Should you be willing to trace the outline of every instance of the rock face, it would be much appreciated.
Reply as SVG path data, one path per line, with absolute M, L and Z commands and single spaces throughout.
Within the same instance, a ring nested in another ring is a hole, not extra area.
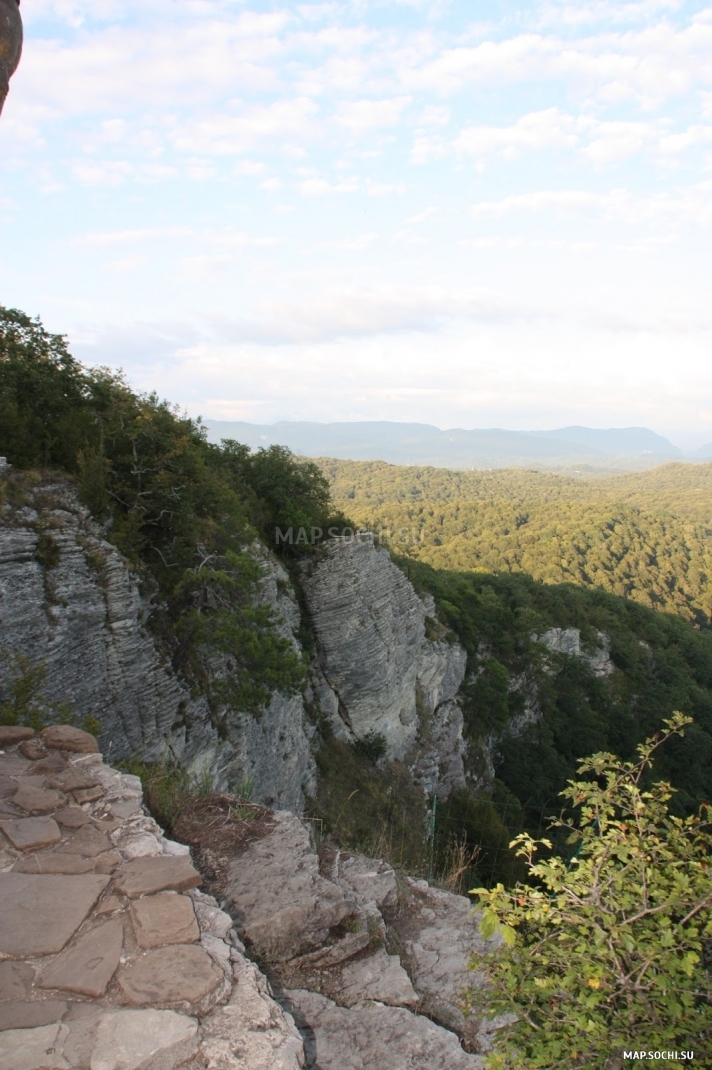
M 100 788 L 99 796 L 81 809 L 65 797 L 66 813 L 76 810 L 85 822 L 61 824 L 61 842 L 34 846 L 40 872 L 25 872 L 26 855 L 7 837 L 0 835 L 0 1070 L 199 1070 L 297 1070 L 305 1065 L 302 1040 L 290 1016 L 274 1000 L 266 980 L 244 956 L 230 917 L 196 887 L 201 880 L 185 850 L 165 839 L 153 821 L 143 813 L 137 780 L 104 766 L 100 754 L 68 752 L 69 771 L 91 774 Z M 43 759 L 27 760 L 15 746 L 0 754 L 0 776 L 15 789 L 3 792 L 2 813 L 17 823 L 35 821 L 14 804 L 25 786 L 40 779 L 34 769 Z M 86 873 L 47 874 L 41 860 L 77 858 L 77 839 L 89 861 Z M 153 840 L 153 851 L 136 859 L 130 844 Z
M 485 1064 L 482 1058 L 465 1052 L 454 1034 L 438 1026 L 427 1018 L 404 1009 L 368 1001 L 347 1010 L 313 992 L 302 990 L 286 991 L 286 1002 L 302 1032 L 308 1034 L 307 1049 L 308 1066 L 325 1070 L 396 1070 L 430 1070 L 435 1067 L 450 1070 L 481 1070 Z
M 229 864 L 221 892 L 240 935 L 260 957 L 268 960 L 285 994 L 284 1006 L 292 1013 L 306 1041 L 308 1065 L 323 1070 L 339 1070 L 343 1067 L 401 1066 L 416 1070 L 442 1066 L 473 1068 L 483 1066 L 477 1053 L 488 1050 L 492 1026 L 465 1019 L 460 1008 L 461 993 L 469 985 L 482 983 L 482 978 L 468 970 L 469 958 L 485 949 L 468 899 L 428 886 L 425 881 L 397 880 L 394 870 L 385 861 L 338 854 L 323 872 L 305 826 L 294 814 L 280 813 L 261 839 L 252 843 Z
M 392 562 L 386 550 L 375 545 L 372 535 L 333 540 L 325 556 L 303 566 L 302 586 L 317 646 L 320 677 L 314 688 L 338 735 L 359 740 L 372 733 L 384 736 L 389 759 L 411 759 L 414 773 L 426 791 L 446 794 L 456 786 L 464 786 L 462 714 L 455 698 L 465 673 L 466 653 L 458 643 L 445 641 L 447 637 L 428 639 L 425 630 L 439 631 L 432 600 L 422 600 L 400 570 Z
M 216 788 L 235 788 L 247 776 L 266 805 L 299 811 L 315 789 L 316 767 L 312 751 L 313 732 L 302 696 L 274 692 L 263 716 L 224 710 L 227 739 L 217 734 L 206 699 L 189 691 L 144 626 L 152 608 L 142 600 L 137 579 L 115 547 L 108 543 L 66 482 L 27 489 L 26 505 L 4 504 L 0 526 L 0 646 L 44 662 L 47 694 L 68 701 L 79 721 L 90 715 L 102 724 L 101 748 L 115 759 L 135 756 L 151 762 L 173 756 L 197 775 L 208 774 Z M 466 652 L 438 625 L 432 600 L 422 600 L 388 555 L 367 536 L 334 542 L 329 551 L 304 568 L 302 583 L 317 652 L 307 698 L 329 719 L 338 735 L 352 740 L 377 732 L 386 738 L 388 758 L 406 759 L 424 792 L 446 795 L 455 787 L 464 786 L 462 715 L 456 696 L 465 672 Z M 259 599 L 272 609 L 278 631 L 298 648 L 299 606 L 288 575 L 274 557 L 256 545 L 252 550 L 265 567 Z M 61 752 L 63 738 L 49 731 L 45 743 Z M 0 690 L 11 669 L 0 660 Z M 216 662 L 216 674 L 229 671 Z
M 150 608 L 142 601 L 137 580 L 116 548 L 107 542 L 66 483 L 35 488 L 28 503 L 20 508 L 5 504 L 0 525 L 0 646 L 43 662 L 47 673 L 46 693 L 69 702 L 78 719 L 96 717 L 102 725 L 101 747 L 115 759 L 134 755 L 150 761 L 173 755 L 198 774 L 207 770 L 217 788 L 239 784 L 246 774 L 269 804 L 300 810 L 306 793 L 314 791 L 315 763 L 311 753 L 309 727 L 301 697 L 274 692 L 268 709 L 259 720 L 248 714 L 229 714 L 227 740 L 217 737 L 206 701 L 192 696 L 159 651 L 144 625 Z M 279 619 L 279 629 L 293 641 L 292 629 L 298 625 L 299 611 L 285 574 L 277 563 L 265 557 L 267 568 L 261 595 Z M 0 689 L 10 667 L 0 662 Z M 62 747 L 62 741 L 49 736 L 47 745 Z
M 582 646 L 580 630 L 575 628 L 550 628 L 541 635 L 533 637 L 545 645 L 551 652 L 565 655 L 585 661 L 596 676 L 603 677 L 610 675 L 615 671 L 615 667 L 610 657 L 610 639 L 603 632 L 597 631 L 598 645 L 592 649 Z
M 21 56 L 23 40 L 23 31 L 18 0 L 0 0 L 0 114 L 9 90 L 9 81 L 18 66 Z

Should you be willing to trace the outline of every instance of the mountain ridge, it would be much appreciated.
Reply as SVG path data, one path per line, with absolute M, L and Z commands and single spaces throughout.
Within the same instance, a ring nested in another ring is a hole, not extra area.
M 273 424 L 254 424 L 244 421 L 224 421 L 207 418 L 203 421 L 210 442 L 233 438 L 255 449 L 276 444 L 285 446 L 303 456 L 358 460 L 378 460 L 396 464 L 419 464 L 456 468 L 525 467 L 532 464 L 555 468 L 571 464 L 611 467 L 649 466 L 685 456 L 682 451 L 666 438 L 647 428 L 635 427 L 602 429 L 572 426 L 545 431 L 512 431 L 505 428 L 468 429 L 458 428 L 442 429 L 430 424 L 387 421 L 351 421 L 324 423 L 305 421 L 280 421 Z

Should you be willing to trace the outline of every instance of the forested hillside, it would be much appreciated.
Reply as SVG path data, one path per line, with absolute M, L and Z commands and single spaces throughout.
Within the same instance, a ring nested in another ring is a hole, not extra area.
M 656 769 L 679 789 L 673 806 L 686 813 L 712 797 L 712 636 L 710 613 L 712 466 L 671 465 L 648 473 L 587 482 L 519 471 L 475 473 L 324 461 L 321 470 L 277 446 L 254 453 L 239 443 L 209 444 L 200 426 L 154 396 L 138 396 L 117 373 L 82 368 L 71 356 L 64 342 L 21 313 L 0 309 L 0 450 L 13 466 L 0 483 L 7 501 L 21 508 L 28 485 L 57 477 L 73 480 L 82 498 L 156 598 L 150 626 L 173 667 L 217 709 L 226 701 L 257 715 L 273 688 L 296 692 L 304 686 L 306 666 L 254 598 L 262 570 L 249 548 L 257 537 L 274 547 L 274 526 L 341 531 L 346 522 L 391 530 L 391 544 L 416 588 L 435 595 L 440 619 L 458 635 L 469 656 L 462 697 L 473 790 L 456 793 L 438 811 L 436 832 L 442 854 L 462 833 L 479 852 L 479 879 L 512 879 L 518 871 L 506 843 L 524 826 L 536 831 L 559 806 L 558 793 L 582 756 L 603 748 L 626 756 L 676 708 L 696 719 L 685 739 L 671 742 Z M 343 823 L 354 790 L 361 791 L 358 808 L 377 827 L 389 825 L 397 798 L 405 816 L 415 788 L 406 771 L 378 766 L 378 748 L 337 747 L 324 728 L 320 757 L 321 793 L 333 794 L 335 824 Z M 585 659 L 551 652 L 540 638 L 550 629 L 578 629 L 585 649 L 610 641 L 610 672 L 599 676 Z M 216 694 L 206 661 L 217 652 L 237 666 L 230 695 Z M 43 564 L 50 569 L 58 548 L 50 526 L 39 534 Z M 281 553 L 319 553 L 318 545 L 280 545 Z M 307 657 L 314 644 L 304 619 L 303 648 Z M 346 770 L 357 760 L 357 783 L 347 783 Z M 337 774 L 344 792 L 342 805 L 332 789 Z M 410 823 L 416 832 L 425 826 L 415 815 Z
M 482 472 L 461 472 L 442 469 L 394 466 L 383 463 L 320 460 L 320 466 L 330 482 L 334 499 L 360 526 L 384 532 L 384 541 L 399 552 L 440 569 L 497 573 L 524 572 L 546 583 L 571 583 L 616 594 L 708 627 L 712 616 L 712 465 L 670 464 L 650 471 L 597 480 L 585 480 L 511 469 Z
M 289 691 L 300 688 L 305 670 L 288 641 L 276 634 L 270 612 L 254 603 L 262 568 L 247 548 L 259 536 L 273 544 L 275 525 L 326 529 L 342 519 L 332 511 L 328 485 L 315 465 L 299 463 L 288 451 L 277 446 L 254 454 L 239 443 L 209 444 L 201 425 L 154 395 L 136 395 L 120 374 L 107 369 L 85 369 L 70 355 L 64 337 L 47 333 L 39 321 L 0 305 L 0 450 L 12 467 L 0 486 L 0 507 L 6 495 L 14 506 L 22 505 L 25 484 L 58 476 L 73 479 L 82 500 L 141 577 L 148 593 L 158 598 L 150 623 L 171 663 L 193 684 L 206 690 L 211 704 L 222 696 L 212 694 L 205 659 L 216 651 L 231 658 L 239 672 L 231 675 L 229 701 L 240 709 L 259 710 L 273 687 Z M 50 567 L 58 552 L 51 529 L 41 532 L 42 560 Z M 284 553 L 310 552 L 314 547 L 286 547 Z

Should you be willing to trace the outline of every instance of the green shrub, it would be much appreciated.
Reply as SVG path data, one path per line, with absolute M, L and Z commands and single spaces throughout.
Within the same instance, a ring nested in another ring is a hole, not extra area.
M 498 1032 L 487 1065 L 494 1070 L 597 1070 L 622 1066 L 624 1050 L 691 1050 L 703 1058 L 712 1040 L 712 994 L 709 951 L 712 944 L 712 826 L 706 805 L 699 814 L 680 819 L 670 812 L 671 785 L 661 781 L 646 786 L 654 752 L 665 740 L 682 735 L 691 720 L 676 712 L 661 735 L 638 746 L 638 761 L 625 762 L 606 752 L 579 762 L 579 780 L 572 780 L 562 794 L 576 814 L 554 823 L 566 831 L 576 851 L 568 861 L 557 854 L 537 863 L 537 848 L 551 849 L 551 842 L 520 833 L 514 842 L 528 870 L 528 881 L 507 892 L 501 882 L 493 889 L 475 888 L 482 911 L 481 933 L 487 938 L 499 934 L 500 940 L 484 961 L 474 959 L 471 968 L 486 971 L 487 983 L 469 992 L 470 1009 L 487 1017 L 510 1011 L 516 1019 Z M 646 1061 L 645 1065 L 682 1067 L 680 1060 Z

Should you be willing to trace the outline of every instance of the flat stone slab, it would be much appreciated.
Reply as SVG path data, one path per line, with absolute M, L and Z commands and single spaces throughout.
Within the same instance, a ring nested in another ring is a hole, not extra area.
M 34 977 L 34 971 L 27 963 L 7 961 L 0 961 L 0 1001 L 15 1000 L 23 1000 L 29 993 Z
M 30 739 L 35 735 L 34 730 L 28 727 L 18 726 L 3 726 L 0 726 L 0 748 L 9 747 Z
M 0 1033 L 0 1070 L 67 1070 L 71 1070 L 71 1065 L 61 1054 L 61 1041 L 68 1032 L 67 1027 L 59 1023 L 55 1023 L 36 1028 L 13 1029 Z
M 28 770 L 30 763 L 26 760 L 16 751 L 11 751 L 8 753 L 0 753 L 0 775 L 17 776 L 24 775 Z
M 9 798 L 17 792 L 19 786 L 17 780 L 0 774 L 0 799 L 5 799 Z
M 63 951 L 44 971 L 39 988 L 59 989 L 97 998 L 103 996 L 109 983 L 119 964 L 123 943 L 123 926 L 119 918 L 101 924 L 82 935 L 77 941 Z
M 97 779 L 87 770 L 78 769 L 73 766 L 67 766 L 64 770 L 54 774 L 47 780 L 47 786 L 54 789 L 65 792 L 91 788 L 97 786 Z
M 67 725 L 55 725 L 45 728 L 40 734 L 45 746 L 51 749 L 87 754 L 99 752 L 98 744 L 94 736 L 80 729 Z
M 96 856 L 93 860 L 95 872 L 105 873 L 110 874 L 114 872 L 123 861 L 121 854 L 115 850 L 110 850 L 100 855 Z
M 96 874 L 62 875 L 10 873 L 0 873 L 0 956 L 19 958 L 36 955 L 60 952 L 82 923 L 109 882 L 109 876 Z
M 137 942 L 141 947 L 153 948 L 171 944 L 186 944 L 200 940 L 200 933 L 192 901 L 188 896 L 169 893 L 164 893 L 135 900 L 130 907 L 130 914 Z
M 72 790 L 72 794 L 75 800 L 79 804 L 84 804 L 98 801 L 104 794 L 104 790 L 101 786 L 97 785 L 92 787 Z
M 188 856 L 163 856 L 143 857 L 133 859 L 122 866 L 115 878 L 115 890 L 133 899 L 167 890 L 186 891 L 203 883 L 200 875 L 194 868 Z
M 67 1006 L 66 1002 L 55 1000 L 46 1000 L 40 1002 L 18 1001 L 0 1003 L 0 1032 L 8 1030 L 31 1029 L 60 1021 L 66 1012 Z
M 162 1005 L 181 1002 L 196 1003 L 216 988 L 223 980 L 223 974 L 204 949 L 196 944 L 168 946 L 152 951 L 124 971 L 119 973 L 118 983 L 127 1001 L 135 1006 L 150 1005 Z
M 36 760 L 28 771 L 29 775 L 58 775 L 69 770 L 69 764 L 64 756 L 58 752 L 53 752 L 47 753 L 41 741 L 37 740 L 34 745 L 38 747 L 42 745 L 42 752 L 45 756 Z
M 139 1070 L 146 1066 L 166 1068 L 182 1063 L 194 1053 L 198 1045 L 198 1024 L 195 1019 L 167 1010 L 146 1009 L 142 1010 L 122 1010 L 108 1013 L 102 1016 L 97 1031 L 96 1043 L 91 1056 L 91 1070 Z
M 41 739 L 37 737 L 32 739 L 24 741 L 19 744 L 19 752 L 26 758 L 31 761 L 37 761 L 47 756 L 47 749 Z
M 64 827 L 73 828 L 78 828 L 87 824 L 91 824 L 91 820 L 87 814 L 78 806 L 71 805 L 53 814 L 54 819 Z
M 52 851 L 35 854 L 31 854 L 21 857 L 13 867 L 13 872 L 55 874 L 79 874 L 94 871 L 94 866 L 92 861 L 79 855 L 62 853 Z
M 6 819 L 0 820 L 0 828 L 5 835 L 15 848 L 22 851 L 30 851 L 35 850 L 58 843 L 62 837 L 58 826 L 52 818 L 44 817 L 31 817 L 29 818 Z
M 64 801 L 64 796 L 57 791 L 45 789 L 28 782 L 29 778 L 24 778 L 17 791 L 12 797 L 12 804 L 29 813 L 47 813 L 58 808 Z
M 92 858 L 111 850 L 112 845 L 106 836 L 92 825 L 88 824 L 83 826 L 57 850 L 63 853 L 76 854 Z

